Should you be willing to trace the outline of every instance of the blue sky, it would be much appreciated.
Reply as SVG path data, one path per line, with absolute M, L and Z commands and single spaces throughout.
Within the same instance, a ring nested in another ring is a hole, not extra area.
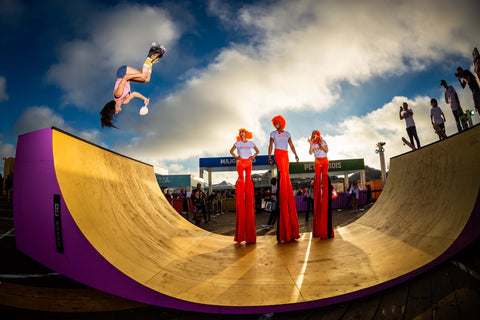
M 386 159 L 409 150 L 399 140 L 406 135 L 404 122 L 398 119 L 398 108 L 404 100 L 412 107 L 422 145 L 437 140 L 429 121 L 430 98 L 437 98 L 447 118 L 447 134 L 455 133 L 456 129 L 450 107 L 445 104 L 440 80 L 444 79 L 456 88 L 464 109 L 472 109 L 472 99 L 470 89 L 461 89 L 454 75 L 457 65 L 472 70 L 472 49 L 480 44 L 479 4 L 471 1 L 234 1 L 24 1 L 0 0 L 1 67 L 0 72 L 0 154 L 4 157 L 14 157 L 17 135 L 53 125 L 100 145 L 167 170 L 170 174 L 185 173 L 198 174 L 198 157 L 227 156 L 238 130 L 243 127 L 252 131 L 261 154 L 267 154 L 269 133 L 274 129 L 269 120 L 279 113 L 284 116 L 301 161 L 310 161 L 307 138 L 313 129 L 319 129 L 329 145 L 329 159 L 364 158 L 367 165 L 379 168 L 378 156 L 374 152 L 376 141 L 386 141 Z M 150 98 L 149 114 L 144 117 L 137 115 L 143 101 L 134 100 L 124 107 L 118 118 L 118 129 L 101 129 L 98 112 L 111 98 L 117 67 L 126 64 L 140 69 L 152 40 L 164 44 L 168 53 L 154 66 L 151 81 L 145 84 L 132 84 L 132 89 Z M 213 182 L 233 178 L 217 174 Z

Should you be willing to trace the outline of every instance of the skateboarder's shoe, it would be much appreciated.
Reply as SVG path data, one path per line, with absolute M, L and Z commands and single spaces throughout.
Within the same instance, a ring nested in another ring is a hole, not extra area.
M 152 55 L 152 62 L 153 64 L 158 62 L 161 57 L 166 53 L 166 49 L 165 49 L 162 44 L 160 47 L 160 52 L 156 53 Z
M 152 63 L 154 63 L 158 62 L 158 58 L 159 59 L 165 54 L 166 50 L 164 46 L 163 45 L 159 45 L 154 42 L 153 42 L 148 54 L 148 58 L 149 56 L 152 60 Z

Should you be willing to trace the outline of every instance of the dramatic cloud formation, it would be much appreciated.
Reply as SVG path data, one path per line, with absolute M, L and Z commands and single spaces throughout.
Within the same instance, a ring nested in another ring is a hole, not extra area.
M 47 106 L 34 106 L 29 108 L 28 108 L 22 113 L 17 121 L 13 126 L 14 131 L 18 135 L 54 126 L 63 130 L 65 130 L 82 138 L 93 143 L 99 143 L 99 130 L 82 130 L 80 131 L 73 128 L 66 123 L 62 116 Z
M 235 132 L 239 127 L 247 127 L 256 132 L 255 141 L 265 149 L 270 128 L 265 126 L 271 117 L 286 110 L 320 111 L 328 109 L 337 101 L 341 92 L 341 83 L 345 81 L 358 86 L 374 77 L 382 78 L 424 68 L 450 54 L 459 54 L 476 41 L 476 31 L 472 29 L 469 21 L 475 18 L 470 7 L 464 3 L 404 1 L 400 2 L 368 1 L 282 1 L 271 3 L 268 8 L 254 5 L 242 8 L 239 14 L 241 24 L 254 35 L 251 43 L 236 44 L 224 49 L 207 68 L 200 70 L 181 88 L 163 100 L 153 98 L 148 118 L 132 117 L 138 110 L 130 110 L 121 115 L 122 127 L 139 136 L 127 144 L 118 143 L 117 148 L 130 154 L 168 159 L 225 154 L 232 143 Z M 350 151 L 337 156 L 362 157 L 355 151 L 358 140 L 367 142 L 370 150 L 377 140 L 385 140 L 384 134 L 389 134 L 393 128 L 402 126 L 395 112 L 380 116 L 382 109 L 373 112 L 366 117 L 348 119 L 335 125 L 344 129 L 355 122 L 355 127 L 367 130 L 346 130 L 351 135 L 338 140 Z M 224 22 L 228 17 L 223 8 L 212 2 L 211 12 L 217 12 Z M 397 153 L 404 149 L 397 143 L 391 146 Z M 371 119 L 368 125 L 359 123 Z M 310 129 L 306 128 L 304 134 L 308 136 Z M 454 6 L 456 15 L 450 14 Z
M 17 121 L 13 127 L 16 134 L 18 135 L 37 130 L 52 126 L 54 126 L 68 130 L 72 130 L 72 128 L 66 124 L 64 120 L 61 116 L 57 114 L 50 108 L 46 106 L 35 106 L 27 109 L 22 113 Z
M 469 1 L 363 1 L 318 1 L 314 0 L 259 2 L 241 7 L 217 0 L 210 0 L 206 9 L 208 15 L 216 16 L 226 29 L 242 32 L 242 40 L 223 48 L 207 66 L 198 66 L 178 75 L 178 79 L 186 79 L 165 94 L 159 89 L 150 97 L 149 114 L 143 118 L 138 115 L 139 101 L 131 102 L 119 115 L 120 131 L 110 131 L 109 141 L 115 150 L 141 160 L 168 168 L 173 172 L 194 169 L 197 157 L 227 155 L 239 127 L 245 127 L 254 132 L 254 139 L 264 155 L 267 148 L 272 116 L 286 112 L 299 112 L 309 120 L 321 113 L 329 112 L 341 98 L 344 84 L 359 87 L 374 80 L 379 81 L 425 69 L 453 55 L 460 56 L 478 40 L 479 25 L 476 12 Z M 145 55 L 144 44 L 158 38 L 168 46 L 175 47 L 188 23 L 171 18 L 166 8 L 125 3 L 93 15 L 85 24 L 84 37 L 67 43 L 59 50 L 59 62 L 50 68 L 47 79 L 60 86 L 68 100 L 79 107 L 96 113 L 106 101 L 99 102 L 111 92 L 112 78 L 104 76 L 124 63 L 133 63 L 140 68 Z M 422 142 L 436 140 L 423 134 L 423 130 L 433 133 L 429 125 L 429 97 L 389 97 L 381 108 L 356 117 L 340 118 L 330 126 L 326 136 L 333 146 L 330 158 L 365 158 L 367 164 L 378 167 L 378 160 L 373 152 L 375 142 L 386 140 L 387 157 L 407 151 L 398 138 L 406 135 L 403 121 L 398 121 L 398 107 L 404 100 L 413 104 Z M 155 78 L 165 66 L 182 68 L 183 64 L 172 50 L 154 68 L 150 85 L 157 86 Z M 298 121 L 287 129 L 296 131 L 300 158 L 309 160 L 302 144 L 313 129 L 302 125 Z M 87 135 L 98 138 L 98 131 L 92 129 Z M 25 126 L 26 116 L 22 115 L 18 127 Z
M 60 86 L 65 93 L 65 100 L 87 110 L 97 110 L 112 97 L 105 92 L 111 92 L 114 81 L 114 75 L 118 67 L 126 64 L 141 69 L 149 48 L 144 45 L 150 43 L 154 39 L 161 39 L 163 44 L 168 45 L 178 37 L 178 33 L 171 19 L 166 11 L 158 7 L 123 4 L 109 10 L 104 10 L 100 13 L 92 14 L 84 25 L 86 29 L 84 39 L 77 39 L 64 44 L 60 51 L 60 62 L 52 66 L 48 73 L 48 80 Z

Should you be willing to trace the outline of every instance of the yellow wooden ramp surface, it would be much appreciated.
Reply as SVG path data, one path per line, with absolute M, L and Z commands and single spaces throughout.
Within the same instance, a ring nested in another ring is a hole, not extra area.
M 424 267 L 442 255 L 459 236 L 472 215 L 480 186 L 480 126 L 422 149 L 393 159 L 385 188 L 377 203 L 361 218 L 349 225 L 335 230 L 335 239 L 320 240 L 305 232 L 297 242 L 278 244 L 275 236 L 260 236 L 254 245 L 236 244 L 231 237 L 209 233 L 188 222 L 171 207 L 160 190 L 152 167 L 90 144 L 53 129 L 53 150 L 56 174 L 63 198 L 78 227 L 95 249 L 108 261 L 126 275 L 141 284 L 158 292 L 178 299 L 206 305 L 244 307 L 287 305 L 351 295 L 395 281 Z

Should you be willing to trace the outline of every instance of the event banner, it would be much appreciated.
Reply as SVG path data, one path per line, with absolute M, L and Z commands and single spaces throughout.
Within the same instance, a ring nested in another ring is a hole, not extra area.
M 364 159 L 349 159 L 345 160 L 329 160 L 329 172 L 340 171 L 344 172 L 347 171 L 352 171 L 361 170 L 365 169 Z M 290 162 L 289 166 L 289 170 L 290 174 L 315 173 L 315 167 L 314 162 Z
M 228 157 L 223 157 L 201 158 L 199 160 L 199 168 L 212 168 L 225 167 L 236 166 L 236 159 L 230 156 Z M 252 163 L 254 166 L 267 165 L 271 165 L 268 161 L 268 155 L 259 155 L 253 159 Z M 271 158 L 273 162 L 274 160 L 273 154 Z

